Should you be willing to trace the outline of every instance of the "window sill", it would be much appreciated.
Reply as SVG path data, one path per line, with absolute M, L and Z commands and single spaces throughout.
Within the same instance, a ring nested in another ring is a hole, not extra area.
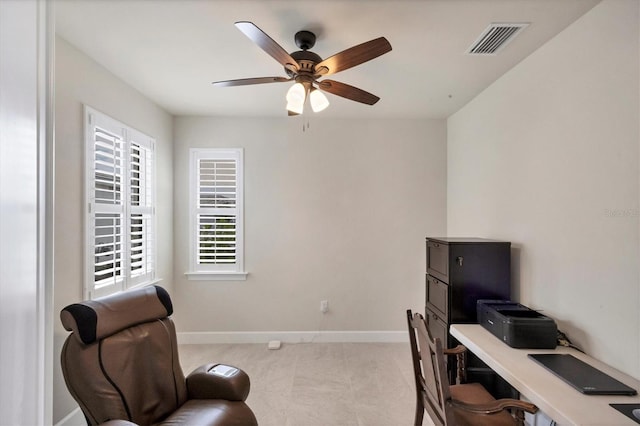
M 186 272 L 185 274 L 189 280 L 201 280 L 224 281 L 245 281 L 247 278 L 248 272 L 217 272 L 210 271 L 206 272 Z

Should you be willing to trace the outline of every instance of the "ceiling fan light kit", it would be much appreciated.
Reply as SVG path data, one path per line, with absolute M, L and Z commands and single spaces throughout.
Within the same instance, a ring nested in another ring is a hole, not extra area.
M 353 67 L 373 59 L 392 50 L 390 43 L 384 37 L 380 37 L 342 51 L 324 60 L 317 54 L 309 50 L 315 45 L 316 37 L 312 32 L 304 30 L 296 33 L 294 39 L 300 50 L 290 54 L 253 23 L 245 21 L 235 22 L 236 27 L 283 66 L 288 77 L 270 77 L 248 78 L 213 82 L 213 86 L 235 86 L 294 81 L 294 85 L 287 91 L 286 98 L 287 104 L 286 108 L 290 116 L 302 114 L 307 98 L 313 111 L 319 112 L 329 107 L 329 101 L 322 91 L 327 92 L 354 101 L 370 105 L 375 104 L 380 98 L 361 89 L 336 81 L 327 79 L 319 80 L 324 77 Z
M 329 101 L 325 95 L 321 91 L 316 89 L 317 88 L 312 88 L 309 96 L 310 100 L 311 107 L 314 112 L 319 112 L 325 109 L 330 105 Z
M 302 114 L 306 97 L 306 89 L 303 84 L 299 83 L 295 83 L 288 91 L 286 96 L 287 104 L 287 110 L 296 114 Z

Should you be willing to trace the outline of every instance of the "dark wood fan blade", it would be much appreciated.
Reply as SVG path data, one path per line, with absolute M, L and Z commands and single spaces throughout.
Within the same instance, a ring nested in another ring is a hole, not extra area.
M 373 59 L 392 50 L 392 47 L 386 38 L 381 37 L 350 48 L 336 54 L 316 64 L 315 69 L 316 74 L 325 75 L 330 75 L 348 69 Z
M 212 82 L 213 85 L 218 87 L 239 86 L 248 85 L 269 83 L 282 82 L 287 82 L 293 79 L 282 77 L 262 77 L 260 78 L 250 78 L 231 80 Z
M 347 84 L 332 80 L 322 80 L 324 81 L 318 82 L 319 88 L 324 91 L 358 102 L 370 105 L 375 104 L 380 98 L 370 93 L 363 90 Z
M 235 26 L 267 53 L 286 68 L 296 71 L 299 69 L 297 62 L 276 42 L 253 23 L 245 21 L 240 21 L 235 23 Z
M 298 113 L 287 110 L 288 117 L 289 116 L 297 116 L 301 114 L 298 114 Z

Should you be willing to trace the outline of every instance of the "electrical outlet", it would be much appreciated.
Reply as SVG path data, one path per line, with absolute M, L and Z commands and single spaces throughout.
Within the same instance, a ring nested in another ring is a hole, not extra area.
M 320 303 L 320 309 L 322 313 L 327 313 L 329 309 L 328 302 L 327 300 L 322 300 Z

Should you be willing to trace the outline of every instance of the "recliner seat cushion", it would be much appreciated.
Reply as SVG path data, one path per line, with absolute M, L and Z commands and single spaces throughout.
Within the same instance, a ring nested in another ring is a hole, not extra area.
M 257 425 L 257 421 L 253 413 L 244 402 L 221 400 L 189 400 L 165 420 L 157 424 L 159 426 L 182 426 L 186 425 L 209 426 L 221 425 L 230 426 L 238 426 Z

